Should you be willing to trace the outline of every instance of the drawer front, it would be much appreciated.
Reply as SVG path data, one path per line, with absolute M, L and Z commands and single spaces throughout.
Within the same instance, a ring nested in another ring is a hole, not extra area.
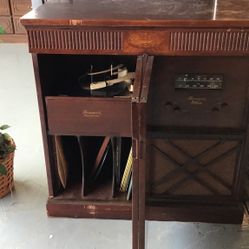
M 0 33 L 9 34 L 13 33 L 13 30 L 11 18 L 7 17 L 0 17 Z
M 21 23 L 20 22 L 20 17 L 14 17 L 13 20 L 15 32 L 17 34 L 24 34 L 26 33 L 25 29 Z
M 13 15 L 23 15 L 27 13 L 27 12 L 31 10 L 31 1 L 27 0 L 11 0 L 11 4 Z
M 0 0 L 0 15 L 9 15 L 10 13 L 9 3 L 8 0 Z
M 62 134 L 69 135 L 73 134 L 92 135 L 128 136 L 131 136 L 131 105 L 129 100 L 125 99 L 110 99 L 69 97 L 47 97 L 46 100 L 48 120 L 48 128 L 51 133 L 56 134 Z

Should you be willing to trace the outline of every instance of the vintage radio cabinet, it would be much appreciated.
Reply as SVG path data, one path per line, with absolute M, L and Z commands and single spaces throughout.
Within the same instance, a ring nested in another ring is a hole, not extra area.
M 128 0 L 110 1 L 74 0 L 76 1 L 51 1 L 24 16 L 21 21 L 28 33 L 29 49 L 33 58 L 41 120 L 46 161 L 49 192 L 47 207 L 48 215 L 55 216 L 129 219 L 133 220 L 133 249 L 144 249 L 145 220 L 164 220 L 195 221 L 225 223 L 241 223 L 243 216 L 243 178 L 245 169 L 248 163 L 248 141 L 249 29 L 249 4 L 243 0 L 153 1 Z M 78 85 L 79 76 L 88 69 L 90 65 L 106 66 L 113 64 L 125 64 L 130 71 L 135 72 L 134 91 L 124 96 L 104 97 L 83 95 Z M 113 143 L 132 144 L 133 159 L 132 172 L 132 201 L 126 200 L 124 194 L 120 193 L 118 185 L 122 172 L 116 173 L 114 162 L 117 158 L 114 152 L 103 182 L 92 181 L 90 171 L 96 156 L 100 137 L 110 137 Z M 58 180 L 58 158 L 59 152 L 56 143 L 58 136 L 63 141 L 64 151 L 68 166 L 68 184 L 64 189 Z M 79 144 L 83 146 L 86 154 L 82 158 L 83 152 Z

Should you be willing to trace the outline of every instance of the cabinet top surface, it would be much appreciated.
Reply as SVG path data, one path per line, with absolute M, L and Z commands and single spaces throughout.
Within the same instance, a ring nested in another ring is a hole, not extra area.
M 161 0 L 77 0 L 53 0 L 26 14 L 22 19 L 23 25 L 58 25 L 107 26 L 159 26 L 182 25 L 186 24 L 193 25 L 194 23 L 207 25 L 236 24 L 249 26 L 249 0 Z

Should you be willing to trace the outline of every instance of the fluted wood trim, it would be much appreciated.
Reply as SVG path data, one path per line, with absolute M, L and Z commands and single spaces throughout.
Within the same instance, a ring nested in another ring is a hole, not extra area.
M 123 33 L 119 31 L 93 31 L 77 30 L 55 29 L 51 30 L 34 29 L 28 30 L 29 44 L 30 50 L 66 50 L 100 50 L 115 51 L 122 50 L 123 46 Z
M 249 51 L 249 31 L 221 31 L 176 31 L 170 32 L 170 51 L 189 52 L 238 52 Z

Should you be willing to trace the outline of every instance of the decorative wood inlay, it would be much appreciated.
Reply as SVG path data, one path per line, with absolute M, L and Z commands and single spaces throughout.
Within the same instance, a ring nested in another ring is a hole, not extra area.
M 228 30 L 226 31 L 175 31 L 170 33 L 170 51 L 197 52 L 228 52 L 245 51 L 249 51 L 249 31 L 231 31 Z
M 39 30 L 28 30 L 29 43 L 30 49 L 38 49 L 51 50 L 49 49 L 58 50 L 96 50 L 123 50 L 123 32 L 117 31 L 93 31 L 71 30 L 58 30 L 60 29 L 52 30 Z
M 125 32 L 124 47 L 124 51 L 128 51 L 130 53 L 140 54 L 141 53 L 161 53 L 168 52 L 169 38 L 169 32 L 168 32 L 164 30 L 156 30 L 158 31 L 150 30 L 126 30 Z
M 8 0 L 0 0 L 0 15 L 9 15 L 10 13 L 9 7 L 9 3 Z
M 140 32 L 130 32 L 130 33 L 127 38 L 127 41 L 131 47 L 139 48 L 140 49 L 156 49 L 162 45 L 165 41 L 165 33 L 163 32 L 156 32 L 158 33 L 152 32 L 148 32 L 142 31 Z

